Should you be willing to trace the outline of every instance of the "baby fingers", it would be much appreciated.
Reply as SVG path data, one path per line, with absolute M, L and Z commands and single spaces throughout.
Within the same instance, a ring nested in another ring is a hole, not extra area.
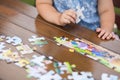
M 113 38 L 114 39 L 115 38 L 115 34 L 113 32 L 109 33 L 105 32 L 103 36 L 102 37 L 103 40 L 106 39 L 108 40 Z

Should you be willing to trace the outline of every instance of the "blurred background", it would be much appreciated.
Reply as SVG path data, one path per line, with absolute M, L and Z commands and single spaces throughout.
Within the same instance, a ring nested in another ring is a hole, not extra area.
M 35 0 L 21 0 L 21 1 L 30 5 L 35 6 Z M 119 28 L 115 28 L 114 31 L 120 38 L 120 26 L 117 27 Z M 119 15 L 120 18 L 120 8 L 116 7 L 115 8 L 115 12 L 118 16 Z M 120 22 L 120 21 L 119 20 L 119 22 Z

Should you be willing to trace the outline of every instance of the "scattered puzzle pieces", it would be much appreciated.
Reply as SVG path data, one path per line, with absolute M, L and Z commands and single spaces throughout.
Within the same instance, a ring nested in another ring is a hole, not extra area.
M 19 53 L 26 54 L 33 53 L 33 50 L 28 46 L 30 45 L 23 45 L 22 41 L 23 40 L 16 36 L 12 37 L 8 36 L 6 37 L 3 35 L 1 35 L 0 38 L 0 60 L 4 60 L 8 62 L 14 62 L 17 66 L 21 67 L 25 67 L 23 68 L 26 69 L 29 78 L 32 77 L 36 78 L 38 80 L 94 80 L 94 79 L 91 72 L 75 72 L 73 71 L 73 67 L 75 67 L 75 65 L 72 65 L 68 62 L 63 62 L 65 63 L 54 61 L 54 58 L 51 56 L 45 57 L 47 56 L 42 55 L 38 56 L 34 55 L 33 56 L 31 60 L 23 56 L 19 56 L 21 55 L 17 53 L 19 52 L 14 51 L 14 52 L 10 49 L 5 49 L 7 50 L 3 49 L 6 48 L 5 43 L 1 41 L 5 41 L 6 38 L 6 42 L 11 44 L 16 47 L 17 50 L 21 52 Z M 96 60 L 100 59 L 100 62 L 103 63 L 108 64 L 108 61 L 106 59 L 111 59 L 112 65 L 113 63 L 119 70 L 119 62 L 120 58 L 114 58 L 115 55 L 112 55 L 112 56 L 105 51 L 102 52 L 93 46 L 81 41 L 80 39 L 72 40 L 67 40 L 69 39 L 63 36 L 59 38 L 55 37 L 56 41 L 61 45 L 61 44 L 67 47 L 69 47 L 71 52 L 74 52 L 74 50 L 79 52 L 79 51 L 84 55 L 86 55 L 92 58 L 94 57 L 96 58 Z M 41 37 L 37 38 L 36 36 L 32 36 L 32 38 L 28 39 L 32 44 L 33 45 L 43 46 L 44 45 L 48 43 L 46 42 L 44 37 Z M 109 74 L 103 73 L 101 77 L 102 80 L 118 80 L 118 76 L 112 75 L 108 76 L 108 75 Z M 48 67 L 47 66 L 51 64 L 53 64 L 53 69 L 48 69 Z M 61 76 L 61 75 L 65 74 L 67 75 L 66 78 L 63 79 Z M 104 57 L 105 59 L 101 59 L 100 57 Z M 111 66 L 114 67 L 113 65 Z M 64 73 L 67 72 L 69 73 Z M 94 56 L 98 56 L 96 57 Z M 80 48 L 82 49 L 79 49 Z

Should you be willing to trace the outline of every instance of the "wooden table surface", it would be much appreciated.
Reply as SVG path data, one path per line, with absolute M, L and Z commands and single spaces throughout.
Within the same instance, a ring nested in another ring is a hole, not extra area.
M 92 31 L 76 25 L 72 24 L 66 27 L 62 27 L 51 24 L 45 21 L 39 16 L 35 7 L 31 6 L 21 2 L 18 0 L 1 0 L 0 3 L 0 33 L 3 34 L 11 36 L 18 36 L 22 38 L 24 43 L 29 44 L 26 40 L 32 35 L 44 36 L 47 40 L 49 44 L 48 44 L 44 47 L 38 48 L 37 51 L 33 52 L 36 54 L 42 54 L 48 56 L 53 56 L 55 60 L 60 61 L 62 62 L 67 61 L 77 66 L 76 69 L 78 71 L 89 71 L 93 73 L 95 80 L 100 80 L 101 75 L 102 73 L 106 73 L 116 75 L 120 77 L 120 73 L 117 72 L 91 59 L 79 54 L 76 52 L 75 52 L 71 54 L 68 50 L 68 48 L 63 46 L 61 47 L 57 46 L 55 41 L 54 41 L 53 37 L 58 37 L 65 36 L 71 39 L 78 38 L 83 38 L 95 44 L 103 47 L 107 49 L 112 51 L 117 54 L 120 54 L 120 41 L 114 40 L 105 41 L 98 38 L 96 33 Z M 27 73 L 24 70 L 24 69 L 18 67 L 12 64 L 7 64 L 3 61 L 0 61 L 0 80 L 37 80 L 33 78 L 27 79 L 29 78 L 26 78 Z

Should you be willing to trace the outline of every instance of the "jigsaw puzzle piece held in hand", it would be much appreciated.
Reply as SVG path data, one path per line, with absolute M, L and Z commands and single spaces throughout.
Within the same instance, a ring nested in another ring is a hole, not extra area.
M 86 17 L 83 15 L 84 7 L 80 8 L 80 6 L 77 6 L 77 11 L 76 12 L 77 16 L 76 23 L 79 23 L 81 20 L 82 19 Z

